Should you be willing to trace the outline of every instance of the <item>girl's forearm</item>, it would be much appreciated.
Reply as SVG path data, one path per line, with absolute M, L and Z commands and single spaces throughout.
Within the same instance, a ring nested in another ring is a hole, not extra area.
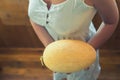
M 116 25 L 112 24 L 106 24 L 102 23 L 100 26 L 100 27 L 97 32 L 88 42 L 88 43 L 94 47 L 96 49 L 100 48 L 112 35 L 114 32 L 116 28 Z
M 30 21 L 35 32 L 38 37 L 45 47 L 49 44 L 55 40 L 49 35 L 49 34 L 45 28 L 41 26 L 34 23 L 35 22 Z
M 111 36 L 115 30 L 119 20 L 119 13 L 117 5 L 115 0 L 92 0 L 94 5 L 94 6 L 98 12 L 101 17 L 102 21 L 102 23 L 97 31 L 97 33 L 87 42 L 90 44 L 96 49 L 100 47 L 101 47 L 101 45 L 107 41 Z

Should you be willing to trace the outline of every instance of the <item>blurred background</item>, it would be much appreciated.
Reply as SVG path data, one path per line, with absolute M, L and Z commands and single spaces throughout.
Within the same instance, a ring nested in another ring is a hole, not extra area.
M 43 45 L 37 37 L 32 28 L 27 14 L 28 4 L 28 0 L 1 0 L 0 3 L 0 80 L 52 80 L 52 72 L 45 68 L 42 68 L 41 63 L 40 65 L 39 57 L 41 56 L 44 49 Z M 99 79 L 100 80 L 120 80 L 120 37 L 120 20 L 117 28 L 115 32 L 109 40 L 104 44 L 100 50 L 100 61 L 102 69 Z M 98 14 L 97 13 L 93 21 L 95 26 L 96 26 L 96 30 L 98 28 L 101 22 L 101 20 Z M 116 0 L 119 9 L 120 11 L 120 0 Z

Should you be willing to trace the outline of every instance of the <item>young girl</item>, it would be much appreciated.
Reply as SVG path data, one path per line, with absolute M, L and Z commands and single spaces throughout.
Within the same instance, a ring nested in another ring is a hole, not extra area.
M 45 47 L 52 42 L 56 40 L 65 39 L 70 39 L 81 40 L 86 42 L 93 46 L 96 50 L 104 43 L 109 39 L 115 30 L 118 22 L 119 15 L 117 6 L 115 0 L 29 0 L 29 3 L 28 14 L 30 18 L 30 21 L 34 30 L 38 37 L 44 45 Z M 97 79 L 100 72 L 99 60 L 99 56 L 98 51 L 96 52 L 97 56 L 95 63 L 91 65 L 88 69 L 86 69 L 76 72 L 69 74 L 55 72 L 54 75 L 54 80 L 95 80 Z M 92 23 L 92 19 L 93 19 L 96 13 L 97 12 L 98 12 L 102 19 L 102 23 L 96 33 L 96 31 Z

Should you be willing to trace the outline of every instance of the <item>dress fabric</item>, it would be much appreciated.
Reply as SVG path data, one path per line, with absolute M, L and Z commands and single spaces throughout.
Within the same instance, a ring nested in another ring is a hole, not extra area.
M 96 32 L 96 31 L 92 22 L 92 20 L 96 13 L 96 9 L 93 7 L 88 5 L 83 1 L 85 0 L 65 0 L 65 1 L 58 4 L 51 4 L 51 5 L 50 9 L 47 8 L 47 4 L 42 0 L 29 0 L 28 15 L 30 19 L 31 20 L 37 24 L 40 25 L 45 28 L 54 40 L 68 39 L 81 40 L 87 42 Z M 99 57 L 99 53 L 100 52 L 96 51 L 97 56 L 96 61 L 92 64 L 88 70 L 83 70 L 69 74 L 70 75 L 63 73 L 54 73 L 54 75 L 53 79 L 56 80 L 62 80 L 62 78 L 67 78 L 69 80 L 95 80 L 97 79 L 100 72 Z

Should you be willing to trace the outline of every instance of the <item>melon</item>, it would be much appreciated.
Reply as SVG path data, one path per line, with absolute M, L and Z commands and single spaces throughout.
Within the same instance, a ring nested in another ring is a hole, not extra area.
M 96 59 L 96 52 L 94 48 L 92 46 L 85 42 L 78 40 L 57 40 L 59 41 L 55 41 L 49 44 L 45 49 L 43 53 L 43 61 L 46 67 L 54 72 L 69 73 L 79 71 L 88 67 L 93 64 Z

